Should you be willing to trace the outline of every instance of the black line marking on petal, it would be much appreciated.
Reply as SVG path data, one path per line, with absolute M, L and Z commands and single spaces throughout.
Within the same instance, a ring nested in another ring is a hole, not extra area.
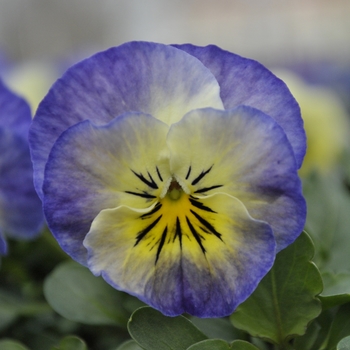
M 147 233 L 151 231 L 156 225 L 160 220 L 162 216 L 161 214 L 159 217 L 144 229 L 138 233 L 137 238 L 136 236 L 136 241 L 134 245 L 134 248 L 147 234 Z
M 162 234 L 160 242 L 158 246 L 158 248 L 156 256 L 155 264 L 156 264 L 159 258 L 162 248 L 163 248 L 167 233 L 167 226 L 166 226 Z
M 189 198 L 189 200 L 193 206 L 197 207 L 199 209 L 214 213 L 217 213 L 214 211 L 210 208 L 206 206 L 205 206 L 200 202 L 199 202 L 192 197 L 193 198 Z
M 192 210 L 190 210 L 193 215 L 199 220 L 201 224 L 205 226 L 206 230 L 207 229 L 218 238 L 222 241 L 221 234 L 218 232 L 216 230 L 208 221 L 203 218 L 198 214 Z
M 187 180 L 190 175 L 191 171 L 191 166 L 189 166 L 188 172 L 185 178 Z
M 214 186 L 203 188 L 195 191 L 194 193 L 201 193 L 209 191 L 213 189 L 222 187 L 224 185 L 214 185 Z
M 153 179 L 150 173 L 148 172 L 147 172 L 150 179 L 153 185 L 154 187 L 155 185 L 155 189 L 158 189 L 158 187 L 156 183 Z
M 210 234 L 212 233 L 205 228 L 201 226 L 200 225 L 200 229 L 204 232 L 208 234 Z
M 200 247 L 204 255 L 206 252 L 206 250 L 202 244 L 201 239 L 201 237 L 195 229 L 191 223 L 187 216 L 186 215 L 186 220 L 191 232 L 193 236 L 196 240 Z
M 149 250 L 150 251 L 152 251 L 155 246 L 159 241 L 158 239 L 158 241 L 154 243 L 155 239 L 155 237 L 153 237 L 149 240 L 151 241 L 146 245 L 147 247 L 151 245 L 152 244 L 153 244 Z
M 144 198 L 148 198 L 152 199 L 157 197 L 156 196 L 148 194 L 147 192 L 139 193 L 130 191 L 126 191 L 124 192 L 130 194 Z
M 156 169 L 158 176 L 161 182 L 162 181 L 163 183 L 163 179 L 157 166 Z
M 152 177 L 148 171 L 149 178 L 150 176 L 150 180 L 148 180 L 141 174 L 143 173 L 137 174 L 135 171 L 131 170 L 140 180 L 150 187 L 154 189 L 158 189 L 158 187 L 156 183 L 154 181 Z
M 195 185 L 206 175 L 210 172 L 213 166 L 211 166 L 208 170 L 204 171 L 202 171 L 200 175 L 196 178 L 193 180 L 191 184 L 194 185 Z
M 162 204 L 158 202 L 156 205 L 151 211 L 140 216 L 141 219 L 147 218 L 157 212 L 162 206 Z
M 175 233 L 173 241 L 174 242 L 177 237 L 179 238 L 180 248 L 182 251 L 182 232 L 180 222 L 178 217 L 177 216 L 176 222 L 176 226 Z

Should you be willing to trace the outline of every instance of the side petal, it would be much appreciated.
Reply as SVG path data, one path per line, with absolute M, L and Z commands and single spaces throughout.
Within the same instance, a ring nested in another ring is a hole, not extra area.
M 166 45 L 142 42 L 130 42 L 97 54 L 79 63 L 68 70 L 64 76 L 55 83 L 45 98 L 39 106 L 30 131 L 30 141 L 35 173 L 35 184 L 40 197 L 42 193 L 42 186 L 45 164 L 51 148 L 61 133 L 69 127 L 83 120 L 89 120 L 98 125 L 106 124 L 114 118 L 126 112 L 141 112 L 150 114 L 168 124 L 175 122 L 181 119 L 183 115 L 192 109 L 206 107 L 223 108 L 219 93 L 219 85 L 210 71 L 197 59 L 181 50 Z
M 0 127 L 5 128 L 10 130 L 14 133 L 26 138 L 28 137 L 28 132 L 30 124 L 32 120 L 30 108 L 26 101 L 13 93 L 0 81 Z
M 73 126 L 63 133 L 56 142 L 50 154 L 45 171 L 44 190 L 44 211 L 49 227 L 63 249 L 71 256 L 82 264 L 86 263 L 86 252 L 82 242 L 90 227 L 92 221 L 101 210 L 116 207 L 122 204 L 134 206 L 141 209 L 150 206 L 161 192 L 170 176 L 166 147 L 166 136 L 168 129 L 167 125 L 149 115 L 138 113 L 128 113 L 103 126 L 95 126 L 89 121 L 84 121 Z
M 33 183 L 33 173 L 28 144 L 26 140 L 21 136 L 15 134 L 8 129 L 0 128 L 0 224 L 0 228 L 4 234 L 15 238 L 28 239 L 32 238 L 39 234 L 43 223 L 42 204 L 36 193 Z
M 296 157 L 298 168 L 301 166 L 306 150 L 306 137 L 304 129 L 299 106 L 283 81 L 278 78 L 261 64 L 253 60 L 245 58 L 221 49 L 213 45 L 205 47 L 199 47 L 188 44 L 184 45 L 173 45 L 176 47 L 192 55 L 200 60 L 214 75 L 220 86 L 221 92 L 220 94 L 226 110 L 241 105 L 247 105 L 258 109 L 275 119 L 278 124 L 283 128 L 292 147 Z
M 237 198 L 244 204 L 251 216 L 256 219 L 266 221 L 273 229 L 277 243 L 278 251 L 294 241 L 301 232 L 305 223 L 306 207 L 302 193 L 293 151 L 282 129 L 272 118 L 257 110 L 250 107 L 241 106 L 229 111 L 220 111 L 212 109 L 195 110 L 187 114 L 182 120 L 171 127 L 168 136 L 168 146 L 170 150 L 170 163 L 171 171 L 178 177 L 178 181 L 184 188 L 198 196 L 205 196 L 217 192 L 224 192 Z
M 7 251 L 7 243 L 5 237 L 3 236 L 1 230 L 0 233 L 0 257 L 4 255 L 6 255 Z M 0 262 L 1 264 L 1 260 Z
M 88 266 L 95 275 L 102 275 L 105 280 L 116 288 L 134 295 L 169 316 L 174 316 L 186 312 L 199 317 L 220 317 L 228 315 L 253 292 L 259 282 L 272 266 L 275 255 L 275 242 L 271 229 L 266 223 L 252 219 L 240 201 L 225 194 L 217 194 L 201 201 L 204 207 L 210 206 L 211 212 L 194 206 L 192 212 L 183 209 L 187 204 L 182 205 L 172 210 L 165 204 L 153 215 L 154 208 L 146 215 L 127 207 L 122 207 L 101 211 L 94 221 L 84 243 L 89 252 Z M 211 226 L 215 224 L 216 234 L 211 233 Z M 183 198 L 190 205 L 189 196 Z

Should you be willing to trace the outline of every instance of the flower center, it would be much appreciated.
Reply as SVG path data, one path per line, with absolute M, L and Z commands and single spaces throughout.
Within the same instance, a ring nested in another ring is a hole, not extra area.
M 183 193 L 184 192 L 182 188 L 179 183 L 175 180 L 173 179 L 171 182 L 166 195 L 167 195 L 167 197 L 174 201 L 175 201 L 179 200 Z

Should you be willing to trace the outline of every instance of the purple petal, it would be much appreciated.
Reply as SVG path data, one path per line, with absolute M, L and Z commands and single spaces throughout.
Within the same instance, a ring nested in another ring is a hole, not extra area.
M 7 129 L 0 128 L 0 192 L 0 226 L 2 231 L 8 236 L 24 239 L 29 239 L 34 237 L 38 234 L 43 223 L 43 216 L 41 202 L 36 193 L 33 183 L 33 176 L 32 165 L 27 140 Z
M 245 58 L 223 50 L 213 45 L 205 47 L 199 47 L 189 44 L 174 46 L 192 55 L 197 58 L 213 73 L 219 84 L 221 91 L 220 95 L 226 109 L 230 109 L 240 105 L 245 105 L 253 107 L 262 111 L 276 120 L 279 125 L 283 128 L 293 148 L 299 169 L 301 165 L 306 151 L 306 138 L 299 107 L 297 103 L 282 80 L 279 79 L 261 64 L 253 60 Z

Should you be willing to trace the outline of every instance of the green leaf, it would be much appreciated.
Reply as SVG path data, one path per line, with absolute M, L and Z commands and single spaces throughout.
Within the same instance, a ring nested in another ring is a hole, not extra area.
M 295 338 L 293 343 L 294 349 L 307 350 L 320 350 L 323 344 L 327 342 L 328 336 L 329 331 L 334 318 L 334 314 L 333 310 L 325 310 L 314 320 L 309 324 L 307 331 L 303 336 Z
M 130 340 L 130 341 L 125 342 L 119 346 L 116 350 L 143 350 L 134 340 Z
M 321 295 L 320 294 L 320 299 L 322 303 L 323 309 L 327 309 L 332 307 L 341 305 L 350 302 L 350 273 L 345 273 L 333 274 L 329 272 L 323 274 L 322 277 L 323 277 L 324 289 Z
M 47 300 L 54 310 L 64 317 L 70 320 L 87 324 L 108 325 L 117 325 L 122 327 L 126 327 L 127 319 L 127 312 L 122 308 L 123 298 L 123 294 L 110 286 L 101 278 L 96 277 L 86 268 L 74 262 L 69 262 L 61 263 L 46 279 L 44 285 L 44 293 Z
M 21 343 L 10 339 L 2 339 L 4 340 L 0 340 L 0 349 L 3 350 L 29 350 L 29 348 L 28 348 Z
M 257 347 L 252 344 L 242 340 L 236 340 L 231 343 L 231 350 L 259 350 Z
M 346 337 L 350 335 L 350 303 L 340 306 L 335 316 L 329 332 L 328 340 L 327 344 L 323 345 L 322 349 L 327 350 L 335 350 L 337 345 L 339 341 Z
M 337 344 L 337 348 L 335 349 L 340 350 L 350 350 L 350 336 L 349 336 L 345 338 L 344 338 Z
M 297 337 L 294 340 L 293 344 L 295 349 L 302 350 L 311 350 L 321 332 L 321 327 L 317 319 L 310 323 L 309 325 L 306 332 L 303 336 Z
M 215 339 L 221 339 L 229 342 L 240 338 L 242 331 L 234 328 L 232 324 L 228 318 L 204 318 L 190 317 L 190 321 L 204 333 L 208 338 Z
M 305 333 L 308 323 L 319 315 L 321 311 L 321 306 L 320 301 L 314 297 L 322 291 L 322 280 L 317 268 L 311 261 L 313 254 L 313 245 L 309 237 L 306 233 L 302 233 L 294 243 L 279 253 L 277 255 L 275 263 L 272 269 L 263 279 L 253 294 L 243 303 L 242 303 L 231 316 L 231 320 L 234 326 L 244 330 L 254 336 L 268 339 L 274 343 L 281 345 L 285 344 L 291 338 Z
M 186 350 L 191 345 L 206 339 L 206 336 L 186 318 L 182 316 L 174 317 L 168 317 L 150 307 L 142 307 L 135 311 L 132 315 L 128 323 L 128 329 L 131 336 L 141 347 L 147 350 L 164 350 L 168 349 L 177 350 Z
M 217 339 L 207 339 L 209 340 L 204 340 L 190 346 L 187 350 L 230 350 L 231 348 L 230 344 L 223 340 Z
M 209 339 L 197 343 L 189 347 L 187 350 L 259 350 L 259 349 L 250 343 L 246 342 L 247 341 L 237 340 L 235 341 L 230 344 L 220 339 Z
M 64 338 L 63 338 L 58 347 L 55 347 L 51 350 L 87 350 L 87 347 L 84 341 L 81 339 L 75 336 L 68 336 Z
M 30 316 L 48 313 L 53 312 L 49 305 L 45 302 L 40 302 L 28 300 L 15 296 L 4 290 L 0 289 L 0 330 L 8 326 L 16 320 L 20 316 Z
M 8 326 L 16 320 L 16 319 L 20 314 L 20 309 L 17 303 L 16 302 L 17 300 L 6 292 L 2 290 L 0 290 L 0 311 L 1 309 L 0 316 L 0 330 L 7 327 Z
M 350 196 L 343 183 L 343 177 L 335 173 L 326 177 L 319 174 L 314 174 L 310 178 L 303 181 L 304 191 L 303 191 L 307 201 L 308 212 L 306 225 L 306 229 L 310 234 L 314 242 L 316 249 L 315 261 L 321 272 L 330 270 L 338 273 L 350 269 L 350 259 L 348 259 L 350 248 L 349 232 L 350 222 Z

